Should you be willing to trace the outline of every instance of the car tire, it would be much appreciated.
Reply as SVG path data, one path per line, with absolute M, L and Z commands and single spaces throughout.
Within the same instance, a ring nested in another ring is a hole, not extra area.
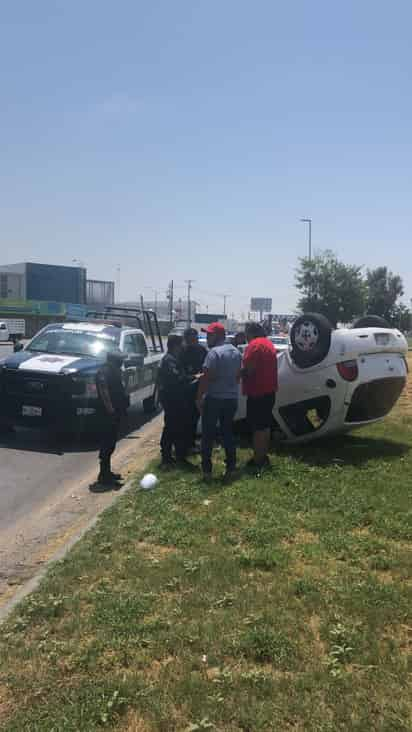
M 153 395 L 147 399 L 143 400 L 143 409 L 145 414 L 151 414 L 157 411 L 160 406 L 158 389 L 156 388 Z
M 318 364 L 323 361 L 329 352 L 333 327 L 329 320 L 324 315 L 313 313 L 307 313 L 297 318 L 293 325 L 290 333 L 291 349 L 291 357 L 294 363 L 300 368 L 308 368 Z
M 390 329 L 391 327 L 387 320 L 381 316 L 373 315 L 366 315 L 356 320 L 353 325 L 353 328 L 363 328 L 376 327 L 381 328 Z

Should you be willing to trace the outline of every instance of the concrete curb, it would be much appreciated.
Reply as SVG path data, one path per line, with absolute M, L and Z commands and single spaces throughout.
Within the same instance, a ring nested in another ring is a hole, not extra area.
M 34 576 L 20 587 L 10 600 L 3 605 L 0 609 L 0 625 L 5 622 L 11 613 L 25 598 L 36 590 L 49 570 L 50 565 L 63 559 L 77 542 L 81 540 L 85 534 L 97 524 L 103 513 L 113 505 L 113 503 L 133 487 L 133 481 L 129 480 L 120 490 L 115 492 L 111 501 L 91 519 L 88 522 L 82 529 L 69 539 L 64 546 L 59 548 Z

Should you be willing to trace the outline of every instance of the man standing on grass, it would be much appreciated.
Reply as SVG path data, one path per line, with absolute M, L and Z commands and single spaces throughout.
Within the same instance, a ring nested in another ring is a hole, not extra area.
M 207 349 L 199 343 L 198 332 L 193 328 L 187 328 L 183 333 L 184 343 L 180 358 L 180 362 L 187 375 L 193 379 L 200 374 L 207 354 Z M 199 413 L 196 403 L 197 389 L 197 382 L 193 381 L 193 386 L 190 392 L 190 409 L 191 415 L 190 419 L 188 441 L 190 448 L 196 448 L 196 438 Z
M 253 445 L 254 455 L 248 466 L 258 469 L 269 464 L 268 454 L 270 443 L 270 437 L 276 393 L 278 386 L 277 361 L 276 349 L 272 343 L 265 335 L 264 329 L 259 323 L 247 323 L 245 331 L 248 344 L 243 359 L 242 377 L 243 381 L 243 391 L 247 398 L 247 418 L 253 434 Z
M 120 487 L 121 474 L 112 473 L 111 464 L 111 457 L 116 447 L 121 419 L 126 413 L 130 403 L 123 384 L 121 368 L 125 357 L 122 352 L 115 350 L 107 354 L 106 362 L 99 370 L 96 376 L 96 386 L 101 408 L 100 450 L 99 454 L 100 470 L 96 484 L 104 490 L 111 487 L 115 489 Z
M 182 338 L 178 335 L 169 335 L 167 343 L 167 352 L 161 362 L 158 374 L 159 397 L 164 411 L 164 426 L 160 443 L 162 458 L 162 467 L 171 467 L 177 463 L 180 467 L 193 467 L 187 460 L 191 432 L 190 423 L 191 416 L 190 411 L 190 393 L 192 380 L 185 372 L 180 362 L 182 347 Z M 174 447 L 175 453 L 175 459 L 172 453 Z
M 238 386 L 240 378 L 241 354 L 233 345 L 225 343 L 225 329 L 221 323 L 216 322 L 209 325 L 206 330 L 209 350 L 203 366 L 203 372 L 200 378 L 197 399 L 197 405 L 202 417 L 202 465 L 204 480 L 210 481 L 212 474 L 212 452 L 217 430 L 218 422 L 220 425 L 221 436 L 226 456 L 226 479 L 230 479 L 233 475 L 236 467 L 236 448 L 233 430 L 233 422 L 238 403 Z

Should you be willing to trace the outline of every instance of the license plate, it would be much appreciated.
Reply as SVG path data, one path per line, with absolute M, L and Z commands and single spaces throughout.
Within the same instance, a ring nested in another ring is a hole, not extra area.
M 385 346 L 389 344 L 390 340 L 390 335 L 386 333 L 377 333 L 379 334 L 375 334 L 375 341 L 377 345 L 381 346 Z
M 22 416 L 35 417 L 41 417 L 42 415 L 42 409 L 41 407 L 33 406 L 23 406 L 22 409 Z

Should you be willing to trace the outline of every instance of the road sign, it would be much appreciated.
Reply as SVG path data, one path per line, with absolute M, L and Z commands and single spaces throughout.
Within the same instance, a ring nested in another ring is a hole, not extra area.
M 252 312 L 265 313 L 270 313 L 272 309 L 272 298 L 251 298 L 250 308 Z

